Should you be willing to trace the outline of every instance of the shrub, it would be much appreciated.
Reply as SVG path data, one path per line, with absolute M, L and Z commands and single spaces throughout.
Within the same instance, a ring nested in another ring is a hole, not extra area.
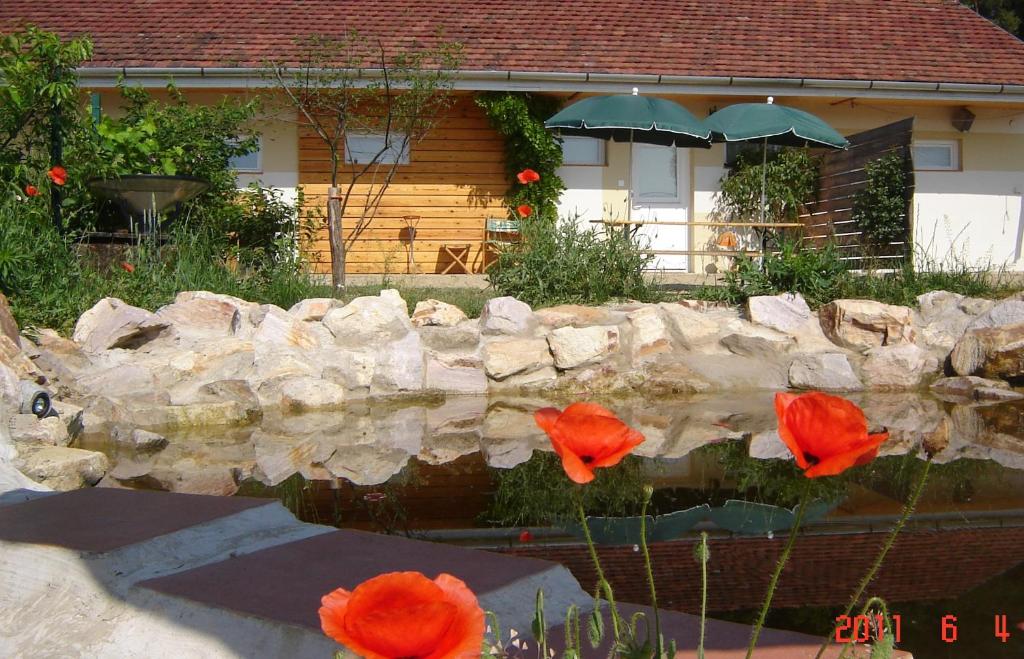
M 725 218 L 745 221 L 760 218 L 762 188 L 765 195 L 766 221 L 771 222 L 793 221 L 798 215 L 801 206 L 814 195 L 818 174 L 818 159 L 811 156 L 806 149 L 785 148 L 769 157 L 766 165 L 761 165 L 761 149 L 744 151 L 739 157 L 735 166 L 721 182 L 721 189 L 717 199 L 717 213 Z
M 523 221 L 520 243 L 502 254 L 489 272 L 489 283 L 500 295 L 511 295 L 533 306 L 546 306 L 565 303 L 586 304 L 600 304 L 614 299 L 657 300 L 659 293 L 653 282 L 644 274 L 653 259 L 652 255 L 645 253 L 635 240 L 615 230 L 602 237 L 593 229 L 580 227 L 575 220 L 562 220 L 553 226 L 543 221 Z
M 869 247 L 876 248 L 887 245 L 892 242 L 905 240 L 908 228 L 907 213 L 908 207 L 906 186 L 908 174 L 905 159 L 901 155 L 893 153 L 866 164 L 867 185 L 855 196 L 852 213 L 852 218 L 863 231 Z

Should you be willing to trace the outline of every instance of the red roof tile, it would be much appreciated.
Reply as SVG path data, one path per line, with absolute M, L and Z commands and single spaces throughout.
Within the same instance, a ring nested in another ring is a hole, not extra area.
M 264 0 L 256 2 L 213 0 L 81 0 L 71 3 L 45 3 L 34 0 L 2 0 L 0 8 L 0 30 L 28 21 L 66 35 L 90 34 L 95 43 L 94 66 L 187 67 L 212 66 L 258 66 L 267 59 L 297 58 L 295 39 L 316 33 L 342 35 L 351 29 L 378 37 L 390 46 L 435 42 L 439 27 L 446 38 L 465 45 L 464 70 L 591 72 L 600 73 L 1024 84 L 1024 43 L 952 0 L 536 0 L 528 3 L 418 0 L 367 1 L 363 0 Z

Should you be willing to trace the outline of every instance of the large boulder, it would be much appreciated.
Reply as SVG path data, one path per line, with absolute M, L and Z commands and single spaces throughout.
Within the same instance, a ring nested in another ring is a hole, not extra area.
M 417 327 L 416 330 L 420 335 L 424 345 L 428 348 L 440 351 L 462 351 L 474 349 L 479 345 L 481 334 L 479 323 L 474 320 L 466 320 L 453 327 L 432 326 L 428 325 Z
M 553 330 L 547 338 L 556 367 L 563 370 L 601 361 L 618 350 L 620 341 L 618 326 L 593 326 L 584 328 L 564 327 Z
M 534 311 L 534 316 L 543 326 L 554 329 L 567 326 L 582 327 L 593 325 L 606 325 L 621 322 L 625 317 L 623 313 L 604 307 L 594 307 L 571 304 L 565 304 L 541 309 Z
M 381 291 L 378 297 L 367 296 L 355 298 L 343 307 L 331 310 L 324 317 L 322 322 L 331 332 L 338 345 L 355 347 L 379 345 L 384 342 L 400 339 L 412 330 L 406 304 L 397 292 L 389 289 Z
M 9 306 L 9 302 L 4 294 L 0 291 L 0 333 L 16 343 L 19 341 L 19 331 L 17 323 L 14 318 Z
M 1016 299 L 1009 299 L 995 304 L 992 308 L 978 316 L 970 322 L 967 329 L 989 328 L 1024 323 L 1024 300 Z
M 990 378 L 1007 379 L 1024 377 L 1024 322 L 1015 324 L 969 329 L 957 343 L 951 355 L 951 365 L 958 375 L 974 375 Z
M 96 484 L 110 468 L 107 457 L 102 453 L 73 448 L 50 446 L 23 451 L 14 462 L 15 466 L 31 479 L 50 488 L 63 491 L 78 489 Z
M 320 321 L 332 310 L 344 306 L 342 302 L 335 298 L 309 298 L 298 302 L 288 309 L 288 313 L 300 321 Z
M 333 409 L 338 409 L 345 405 L 345 390 L 342 386 L 317 378 L 300 377 L 289 379 L 280 385 L 280 407 L 286 411 L 292 413 Z
M 747 313 L 751 322 L 771 328 L 780 332 L 791 332 L 803 326 L 811 317 L 811 311 L 803 297 L 799 294 L 786 293 L 781 295 L 765 296 L 751 296 L 747 302 Z
M 719 343 L 731 353 L 755 358 L 778 355 L 787 352 L 796 344 L 796 340 L 790 335 L 765 327 L 761 327 L 738 319 L 729 323 Z
M 319 339 L 308 323 L 298 319 L 283 309 L 274 305 L 262 305 L 251 317 L 251 321 L 255 327 L 251 337 L 255 345 L 268 344 L 275 347 L 286 348 L 293 348 L 306 351 L 319 347 Z
M 468 319 L 467 315 L 458 307 L 435 299 L 427 299 L 417 303 L 411 318 L 412 324 L 417 327 L 429 326 L 452 327 Z
M 976 317 L 988 311 L 996 304 L 992 301 L 978 298 L 969 298 L 962 295 L 946 291 L 931 291 L 917 297 L 920 319 L 919 326 L 920 336 L 924 343 L 938 349 L 947 354 L 954 346 L 956 342 Z
M 425 374 L 425 389 L 451 394 L 486 394 L 488 385 L 482 358 L 475 353 L 444 353 L 432 352 L 427 355 Z
M 535 372 L 548 367 L 552 367 L 554 363 L 548 343 L 545 339 L 521 339 L 513 338 L 488 341 L 484 346 L 482 352 L 484 366 L 487 376 L 495 380 L 502 380 L 515 375 Z
M 157 310 L 156 315 L 173 326 L 179 334 L 188 335 L 193 334 L 223 336 L 233 335 L 240 328 L 241 318 L 238 305 L 222 299 L 196 297 L 169 304 Z
M 938 379 L 929 388 L 941 399 L 953 402 L 991 401 L 993 402 L 1024 399 L 1024 394 L 1011 389 L 1009 384 L 1001 380 L 994 380 L 973 376 L 958 376 Z
M 934 355 L 914 344 L 905 343 L 896 345 L 884 345 L 866 351 L 866 358 L 862 366 L 862 375 L 865 382 L 869 387 L 883 389 L 915 388 L 923 384 L 926 379 L 937 372 L 939 365 L 938 359 Z
M 16 444 L 23 445 L 56 446 L 67 446 L 72 442 L 65 422 L 58 417 L 37 418 L 34 414 L 13 414 L 9 420 L 10 437 Z
M 89 352 L 97 352 L 117 348 L 135 348 L 153 339 L 169 326 L 170 322 L 147 310 L 132 306 L 119 299 L 109 297 L 100 300 L 80 317 L 74 329 L 73 340 Z
M 700 345 L 712 342 L 726 324 L 737 320 L 734 310 L 716 309 L 710 309 L 706 311 L 699 311 L 685 305 L 676 303 L 663 303 L 659 305 L 663 312 L 674 340 L 685 349 L 691 350 Z
M 484 305 L 479 321 L 482 333 L 490 335 L 504 334 L 509 335 L 518 335 L 528 333 L 535 327 L 537 322 L 529 305 L 514 298 L 507 296 L 489 299 Z
M 810 389 L 826 391 L 855 391 L 863 389 L 864 385 L 857 376 L 849 362 L 846 355 L 842 353 L 799 354 L 792 362 L 789 369 L 789 383 L 791 387 L 799 389 Z
M 828 338 L 838 345 L 853 349 L 858 349 L 912 343 L 915 337 L 915 331 L 913 323 L 913 311 L 908 307 L 889 305 L 870 300 L 840 299 L 824 305 L 819 312 L 819 319 L 823 331 Z
M 657 306 L 644 306 L 627 313 L 630 354 L 634 360 L 644 360 L 663 352 L 672 351 L 672 339 L 671 334 Z
M 409 332 L 398 340 L 379 346 L 376 356 L 371 388 L 374 393 L 414 392 L 422 390 L 424 385 L 425 355 L 419 333 Z

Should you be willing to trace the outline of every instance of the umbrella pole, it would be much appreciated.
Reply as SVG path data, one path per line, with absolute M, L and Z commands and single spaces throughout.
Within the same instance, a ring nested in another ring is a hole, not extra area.
M 760 221 L 762 225 L 765 223 L 766 187 L 766 173 L 767 151 L 767 136 L 763 142 L 762 173 L 762 180 L 760 206 Z M 762 236 L 762 249 L 761 258 L 763 267 L 767 244 L 767 230 L 763 227 L 761 228 Z
M 629 238 L 631 227 L 629 223 L 631 220 L 633 192 L 632 167 L 634 130 L 630 128 L 630 136 L 627 166 L 627 176 L 626 180 L 627 186 L 627 207 L 626 222 L 623 226 L 623 237 Z

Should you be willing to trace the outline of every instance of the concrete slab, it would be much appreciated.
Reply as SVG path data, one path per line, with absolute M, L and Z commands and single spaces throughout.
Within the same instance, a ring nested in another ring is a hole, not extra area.
M 216 497 L 148 491 L 122 490 L 107 488 L 92 488 L 43 497 L 0 508 L 0 540 L 13 542 L 44 544 L 91 552 L 106 552 L 241 512 L 252 508 L 275 504 L 265 499 L 238 497 Z
M 383 572 L 417 570 L 432 578 L 444 571 L 465 581 L 478 597 L 483 608 L 496 613 L 503 624 L 521 629 L 528 628 L 537 589 L 543 588 L 552 612 L 551 620 L 556 623 L 571 604 L 587 608 L 591 600 L 565 567 L 548 561 L 521 558 L 464 548 L 359 531 L 341 530 L 257 552 L 197 569 L 143 582 L 139 586 L 206 605 L 318 630 L 320 626 L 318 613 L 321 597 L 335 588 L 351 589 L 363 581 Z

